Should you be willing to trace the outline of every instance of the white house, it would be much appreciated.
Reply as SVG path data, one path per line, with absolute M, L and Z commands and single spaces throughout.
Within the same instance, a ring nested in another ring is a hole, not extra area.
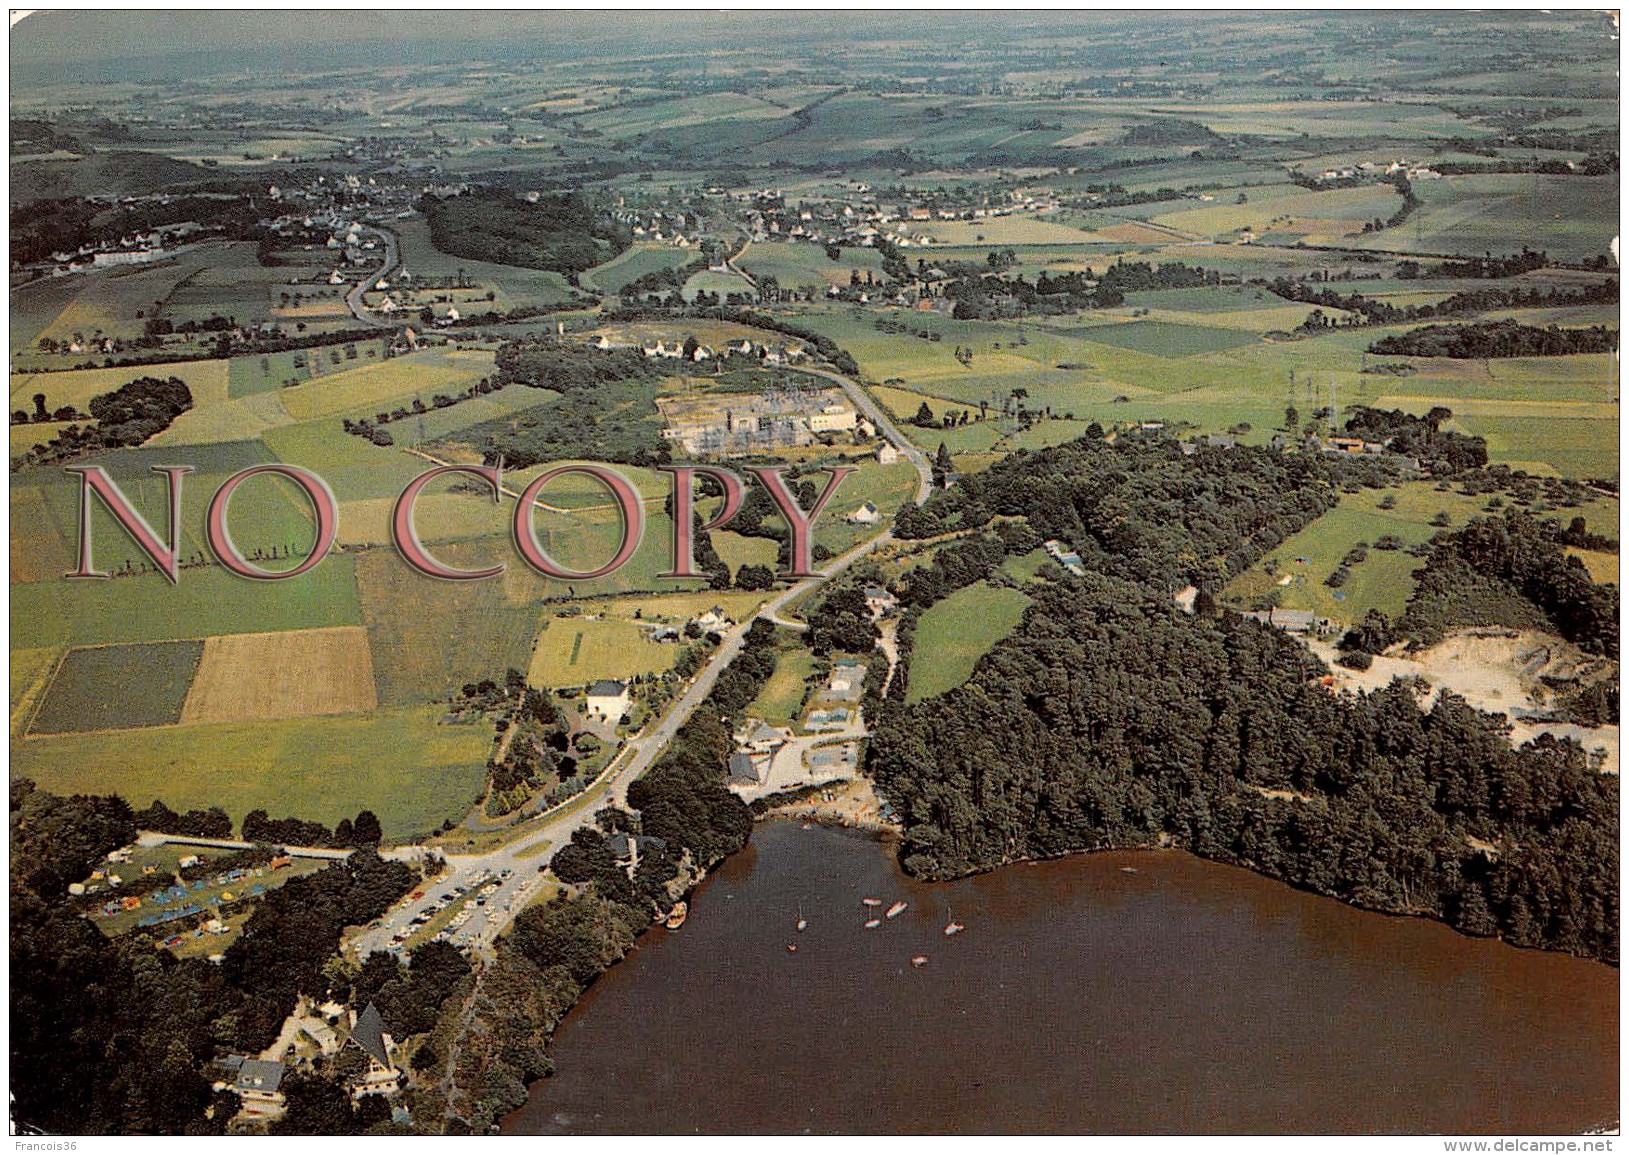
M 614 724 L 627 712 L 631 704 L 631 699 L 628 685 L 621 681 L 602 679 L 589 686 L 586 694 L 585 713 L 589 716 Z

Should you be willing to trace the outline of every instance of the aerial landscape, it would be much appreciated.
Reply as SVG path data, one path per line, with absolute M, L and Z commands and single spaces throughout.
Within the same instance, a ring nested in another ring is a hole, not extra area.
M 1604 1152 L 1619 1128 L 1619 31 L 1615 14 L 1583 11 L 1247 12 L 76 12 L 13 14 L 10 81 L 10 1080 L 12 1135 L 1571 1135 Z

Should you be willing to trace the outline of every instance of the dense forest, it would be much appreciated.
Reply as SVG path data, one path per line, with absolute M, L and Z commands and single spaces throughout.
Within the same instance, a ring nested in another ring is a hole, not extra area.
M 1399 626 L 1402 632 L 1427 643 L 1439 638 L 1446 627 L 1467 624 L 1504 624 L 1514 627 L 1539 626 L 1552 629 L 1588 652 L 1616 659 L 1618 654 L 1619 591 L 1617 585 L 1594 583 L 1582 562 L 1566 552 L 1568 532 L 1553 520 L 1546 521 L 1512 508 L 1501 517 L 1476 519 L 1459 531 L 1436 535 L 1424 567 L 1415 574 L 1416 585 Z
M 1426 356 L 1471 359 L 1502 357 L 1525 357 L 1614 352 L 1618 347 L 1619 331 L 1603 325 L 1575 328 L 1527 326 L 1511 320 L 1455 325 L 1433 325 L 1377 340 L 1369 348 L 1369 352 L 1386 355 Z
M 430 226 L 432 244 L 442 252 L 466 259 L 577 274 L 620 253 L 632 242 L 628 228 L 597 216 L 580 192 L 540 195 L 535 202 L 498 189 L 479 189 L 453 198 L 424 197 L 419 204 Z
M 1026 518 L 1038 535 L 1066 540 L 1086 562 L 1084 578 L 1053 570 L 1018 629 L 984 656 L 965 686 L 907 708 L 891 691 L 873 735 L 869 769 L 905 822 L 904 865 L 915 874 L 944 878 L 1028 857 L 1166 841 L 1363 907 L 1442 918 L 1462 931 L 1617 961 L 1618 780 L 1592 771 L 1580 746 L 1546 737 L 1514 751 L 1501 724 L 1446 692 L 1428 706 L 1415 686 L 1399 682 L 1371 695 L 1338 694 L 1318 681 L 1322 666 L 1299 642 L 1230 613 L 1182 613 L 1170 593 L 1187 580 L 1211 589 L 1321 512 L 1344 464 L 1237 450 L 1179 457 L 1170 445 L 1081 441 L 1000 464 L 932 500 L 900 529 L 903 537 L 980 524 L 997 514 Z

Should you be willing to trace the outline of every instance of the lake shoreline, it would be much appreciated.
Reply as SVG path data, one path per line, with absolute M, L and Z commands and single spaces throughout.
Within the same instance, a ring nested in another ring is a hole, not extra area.
M 876 831 L 811 824 L 807 831 L 784 819 L 765 820 L 746 849 L 719 863 L 691 892 L 691 920 L 680 935 L 646 940 L 584 993 L 549 1041 L 555 1074 L 531 1084 L 528 1105 L 504 1117 L 504 1133 L 636 1133 L 647 1127 L 738 1133 L 929 1133 L 957 1127 L 1021 1133 L 1172 1130 L 1315 1132 L 1612 1130 L 1617 1099 L 1605 1089 L 1616 1048 L 1616 976 L 1585 959 L 1535 950 L 1505 951 L 1419 918 L 1364 919 L 1365 911 L 1281 883 L 1248 868 L 1147 847 L 1078 853 L 942 883 L 908 877 Z M 718 1072 L 702 1094 L 683 1082 L 671 1056 L 744 1031 L 750 1037 L 734 1070 Z M 1518 1109 L 1436 1095 L 1436 1082 L 1496 1077 L 1521 1083 Z M 824 1071 L 805 1104 L 762 1099 L 750 1088 L 781 1069 Z M 1228 1066 L 1255 1061 L 1257 1043 L 1295 1059 L 1299 1090 Z M 1005 1059 L 975 1072 L 934 1070 L 951 1037 Z M 865 930 L 861 896 L 909 900 L 904 917 Z M 1062 1079 L 1074 1069 L 1090 1103 L 1002 1085 Z M 1354 1105 L 1322 1093 L 1337 1073 L 1369 1081 Z M 1109 1091 L 1146 1061 L 1162 1074 L 1141 1091 Z M 1170 1026 L 1198 1019 L 1181 1037 L 1216 1052 L 1202 1061 L 1168 1038 Z M 1550 1048 L 1543 1073 L 1518 1069 L 1530 1046 Z M 1410 1077 L 1371 1075 L 1363 1066 L 1373 1054 Z M 969 931 L 952 939 L 941 935 L 947 905 Z M 900 1045 L 923 1057 L 901 1067 Z M 1375 1003 L 1354 997 L 1373 986 Z

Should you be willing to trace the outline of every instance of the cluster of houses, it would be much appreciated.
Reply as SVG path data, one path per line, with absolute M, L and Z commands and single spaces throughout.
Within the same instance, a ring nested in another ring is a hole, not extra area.
M 804 718 L 804 729 L 815 732 L 847 730 L 856 719 L 868 667 L 855 658 L 837 658 L 833 663 L 828 679 L 815 695 L 813 708 Z
M 1412 472 L 1423 473 L 1427 470 L 1416 457 L 1395 453 L 1387 443 L 1340 435 L 1323 436 L 1312 434 L 1299 441 L 1294 437 L 1283 433 L 1276 433 L 1268 440 L 1268 448 L 1281 452 L 1298 445 L 1305 451 L 1341 456 L 1389 456 Z M 1235 434 L 1209 434 L 1195 436 L 1178 443 L 1183 456 L 1193 456 L 1202 448 L 1232 450 L 1244 442 Z M 1143 422 L 1139 428 L 1144 431 L 1164 430 L 1163 422 Z
M 1361 162 L 1355 165 L 1326 169 L 1317 174 L 1314 179 L 1321 183 L 1356 180 L 1364 177 L 1393 176 L 1401 174 L 1411 181 L 1443 179 L 1441 173 L 1423 164 L 1415 164 L 1399 158 L 1383 166 L 1370 161 Z
M 268 1052 L 257 1058 L 235 1055 L 226 1057 L 220 1064 L 229 1078 L 215 1083 L 215 1090 L 229 1090 L 240 1099 L 240 1116 L 251 1119 L 276 1117 L 287 1105 L 283 1084 L 291 1067 L 302 1060 L 293 1057 L 300 1048 L 325 1056 L 333 1056 L 354 1045 L 366 1059 L 366 1063 L 351 1080 L 349 1089 L 353 1102 L 370 1095 L 393 1095 L 402 1088 L 403 1072 L 392 1056 L 397 1046 L 375 1004 L 371 1002 L 359 1015 L 336 1003 L 328 1003 L 296 1016 L 296 1041 L 285 1046 L 283 1053 Z
M 621 223 L 629 225 L 632 236 L 638 240 L 649 243 L 666 244 L 677 249 L 699 248 L 701 244 L 701 231 L 706 221 L 698 214 L 682 210 L 649 209 L 641 211 L 627 209 L 626 198 L 619 197 L 616 208 L 611 215 Z M 531 192 L 527 197 L 535 202 L 539 195 Z
M 661 340 L 640 346 L 641 354 L 648 359 L 686 360 L 697 363 L 724 359 L 733 356 L 752 358 L 772 366 L 790 365 L 806 361 L 810 355 L 803 346 L 796 344 L 765 345 L 743 338 L 739 341 L 727 344 L 719 351 L 706 344 L 696 344 L 686 352 L 687 341 L 675 341 L 671 343 Z M 608 338 L 601 333 L 593 342 L 595 349 L 608 350 L 613 347 Z
M 747 222 L 754 243 L 781 241 L 790 243 L 845 244 L 874 248 L 881 239 L 898 247 L 931 247 L 936 241 L 929 235 L 916 233 L 910 226 L 935 222 L 970 221 L 1057 210 L 1057 198 L 1041 190 L 1013 189 L 1006 194 L 972 193 L 957 199 L 942 196 L 929 203 L 909 203 L 885 208 L 864 183 L 848 182 L 844 196 L 788 204 L 782 190 L 768 188 L 726 195 L 748 205 Z
M 173 255 L 173 248 L 206 231 L 200 223 L 188 221 L 162 226 L 147 232 L 132 233 L 113 240 L 85 244 L 73 249 L 53 252 L 48 259 L 30 267 L 40 275 L 63 275 L 86 270 L 143 265 L 163 260 Z

